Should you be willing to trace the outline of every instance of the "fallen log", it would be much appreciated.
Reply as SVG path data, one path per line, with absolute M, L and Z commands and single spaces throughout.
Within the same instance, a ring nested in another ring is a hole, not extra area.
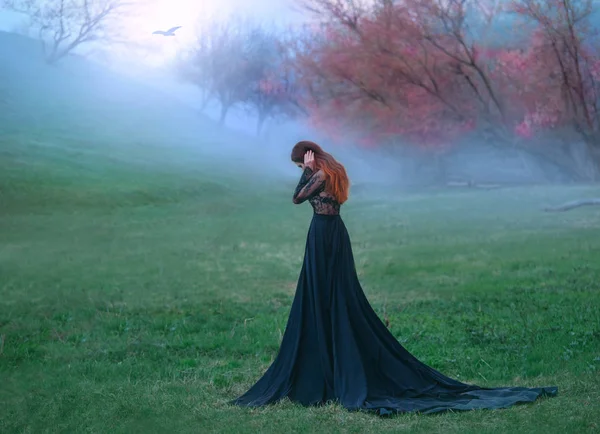
M 548 207 L 543 210 L 550 212 L 562 212 L 566 211 L 585 206 L 600 206 L 600 198 L 595 198 L 593 199 L 587 199 L 579 200 L 568 202 L 556 207 Z

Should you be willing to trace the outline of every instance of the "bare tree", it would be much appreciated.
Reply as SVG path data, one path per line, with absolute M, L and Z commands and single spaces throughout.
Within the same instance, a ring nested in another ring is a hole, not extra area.
M 282 119 L 291 118 L 303 113 L 305 113 L 302 106 L 296 97 L 297 87 L 293 80 L 289 69 L 282 67 L 270 71 L 267 71 L 263 78 L 254 83 L 251 91 L 245 103 L 246 109 L 257 117 L 256 134 L 260 135 L 262 131 L 265 121 L 269 119 Z
M 128 43 L 119 30 L 122 19 L 131 17 L 136 2 L 132 0 L 0 0 L 2 6 L 10 10 L 24 14 L 29 17 L 31 27 L 37 31 L 42 44 L 45 58 L 47 63 L 54 64 L 81 46 L 89 43 L 103 44 Z
M 247 77 L 248 63 L 245 37 L 248 23 L 239 19 L 232 19 L 224 21 L 212 21 L 198 25 L 195 44 L 180 57 L 178 73 L 182 79 L 198 86 L 202 92 L 202 104 L 204 108 L 210 100 L 215 99 L 220 103 L 221 107 L 219 122 L 223 124 L 229 111 L 234 105 L 242 103 L 247 97 L 249 90 Z
M 267 119 L 284 119 L 296 116 L 303 111 L 299 101 L 299 87 L 296 80 L 290 57 L 292 53 L 288 44 L 281 34 L 268 30 L 263 27 L 256 27 L 247 38 L 249 47 L 248 52 L 248 75 L 250 91 L 243 104 L 248 111 L 257 117 L 257 127 L 256 132 L 259 136 Z
M 189 83 L 195 85 L 200 92 L 200 110 L 205 111 L 208 105 L 215 97 L 213 88 L 212 73 L 208 66 L 210 53 L 208 39 L 198 37 L 196 42 L 191 48 L 177 52 L 173 64 L 173 68 L 178 79 L 182 82 Z
M 180 53 L 175 63 L 178 76 L 183 80 L 196 85 L 201 91 L 201 105 L 203 109 L 212 100 L 218 101 L 221 107 L 219 122 L 223 124 L 229 111 L 234 106 L 242 107 L 257 116 L 257 132 L 259 134 L 266 118 L 283 115 L 282 107 L 289 102 L 288 94 L 292 87 L 285 69 L 283 53 L 275 32 L 249 20 L 234 16 L 226 20 L 214 20 L 209 23 L 198 24 L 196 41 L 190 49 Z

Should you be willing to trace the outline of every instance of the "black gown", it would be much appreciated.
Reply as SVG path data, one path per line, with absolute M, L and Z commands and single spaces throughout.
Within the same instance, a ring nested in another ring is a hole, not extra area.
M 369 410 L 381 415 L 409 412 L 431 413 L 449 410 L 495 409 L 504 408 L 520 403 L 532 402 L 542 395 L 555 397 L 558 387 L 527 388 L 521 387 L 484 388 L 452 379 L 419 361 L 399 343 L 373 310 L 365 296 L 357 276 L 349 235 L 339 213 L 340 205 L 325 189 L 325 180 L 321 171 L 315 173 L 306 168 L 292 197 L 295 204 L 309 200 L 314 210 L 306 242 L 305 255 L 289 317 L 278 354 L 264 375 L 244 394 L 230 403 L 247 407 L 263 406 L 287 397 L 292 401 L 306 405 L 320 405 L 330 401 L 338 402 L 349 410 Z

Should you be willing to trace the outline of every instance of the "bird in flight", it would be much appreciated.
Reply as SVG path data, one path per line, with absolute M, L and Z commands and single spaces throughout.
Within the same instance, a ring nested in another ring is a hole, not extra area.
M 175 31 L 182 27 L 183 26 L 175 26 L 177 27 L 173 27 L 165 32 L 165 31 L 158 30 L 152 33 L 154 34 L 166 36 L 175 36 Z

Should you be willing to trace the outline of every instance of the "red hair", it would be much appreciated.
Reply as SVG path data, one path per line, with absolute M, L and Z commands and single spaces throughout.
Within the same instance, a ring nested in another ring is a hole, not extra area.
M 313 142 L 309 141 L 299 141 L 293 148 L 291 154 L 291 160 L 296 163 L 304 163 L 304 155 L 308 150 L 313 151 L 315 159 L 315 169 L 323 171 L 326 182 L 326 190 L 334 196 L 338 203 L 342 204 L 348 199 L 349 191 L 349 180 L 344 166 L 340 163 L 330 154 L 324 151 L 320 146 Z

